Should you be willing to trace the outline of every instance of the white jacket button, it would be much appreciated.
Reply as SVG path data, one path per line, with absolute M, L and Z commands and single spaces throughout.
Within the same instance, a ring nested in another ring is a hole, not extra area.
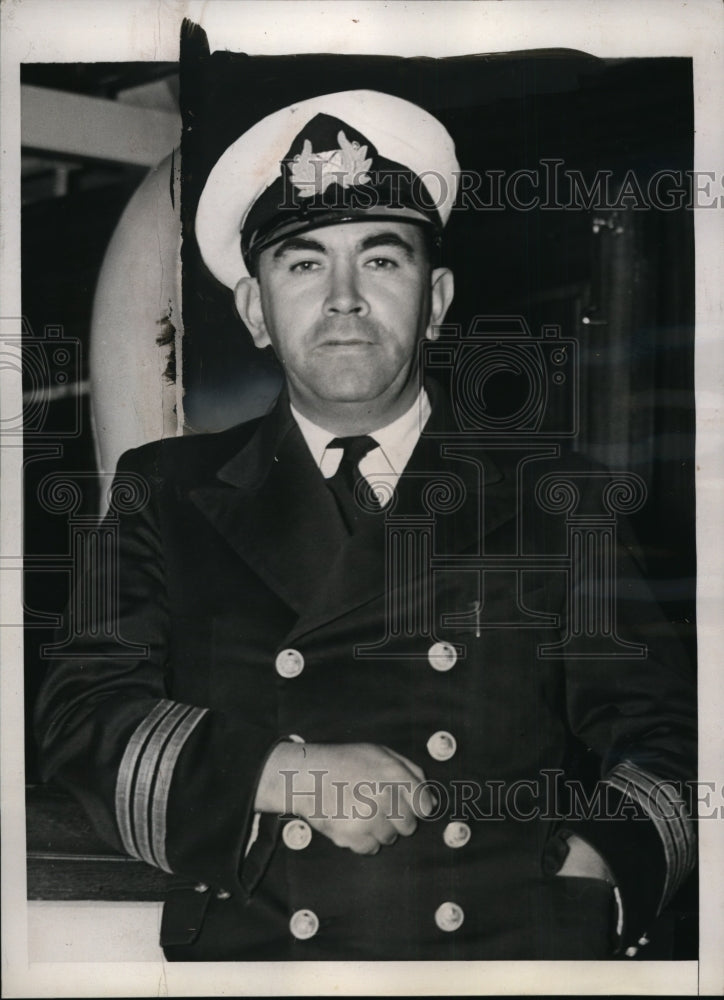
M 431 666 L 436 670 L 442 672 L 450 670 L 455 664 L 457 660 L 457 653 L 454 647 L 450 643 L 444 642 L 437 642 L 430 647 L 428 651 L 428 659 Z
M 296 819 L 288 821 L 282 831 L 282 838 L 287 847 L 293 850 L 301 850 L 307 847 L 311 841 L 312 837 L 312 832 L 310 826 L 303 820 Z
M 451 848 L 459 848 L 465 846 L 469 841 L 471 837 L 471 828 L 466 822 L 449 822 L 443 832 L 444 843 Z
M 317 932 L 319 928 L 319 922 L 318 918 L 314 912 L 308 909 L 302 909 L 297 911 L 292 915 L 289 925 L 292 935 L 299 940 L 305 940 L 314 936 Z
M 429 754 L 434 760 L 441 761 L 446 761 L 453 757 L 456 752 L 457 744 L 453 735 L 445 731 L 438 731 L 431 736 L 427 742 L 427 750 Z
M 297 649 L 289 648 L 281 651 L 277 656 L 275 662 L 275 668 L 279 675 L 285 678 L 290 679 L 299 675 L 304 668 L 304 657 Z
M 451 932 L 455 931 L 462 925 L 464 918 L 464 913 L 461 907 L 455 903 L 447 901 L 441 904 L 435 912 L 435 922 L 439 929 L 446 932 Z

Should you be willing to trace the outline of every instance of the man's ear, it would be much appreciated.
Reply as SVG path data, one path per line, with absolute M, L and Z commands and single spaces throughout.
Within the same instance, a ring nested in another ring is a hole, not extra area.
M 426 338 L 432 340 L 437 339 L 438 334 L 436 327 L 442 323 L 454 296 L 454 277 L 452 271 L 447 268 L 437 268 L 431 272 L 431 303 L 430 316 L 425 334 Z
M 235 302 L 238 313 L 251 334 L 256 347 L 261 349 L 271 345 L 264 318 L 261 300 L 261 293 L 257 279 L 252 277 L 244 277 L 239 280 L 234 291 Z

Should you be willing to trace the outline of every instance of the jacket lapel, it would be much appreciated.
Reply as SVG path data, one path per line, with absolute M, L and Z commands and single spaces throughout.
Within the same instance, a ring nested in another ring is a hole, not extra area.
M 396 506 L 389 516 L 393 518 L 409 518 L 415 516 L 432 516 L 436 524 L 436 553 L 454 554 L 471 549 L 480 554 L 484 552 L 484 537 L 515 516 L 516 504 L 516 476 L 478 434 L 460 433 L 447 395 L 439 388 L 428 384 L 427 389 L 432 402 L 432 413 L 398 486 Z M 450 497 L 446 498 L 447 490 L 452 491 Z
M 338 555 L 340 545 L 347 535 L 335 502 L 312 458 L 284 397 L 280 398 L 271 413 L 263 419 L 249 441 L 218 473 L 219 485 L 193 490 L 191 499 L 241 557 L 298 615 L 303 612 L 320 581 L 325 578 Z
M 300 617 L 288 638 L 288 642 L 383 594 L 386 580 L 386 537 L 391 527 L 421 517 L 435 522 L 437 554 L 467 551 L 483 553 L 483 536 L 515 514 L 515 475 L 507 476 L 474 437 L 458 433 L 447 398 L 439 391 L 432 391 L 433 413 L 397 486 L 393 507 L 365 519 L 359 531 L 349 537 L 333 497 L 310 454 L 283 394 L 269 415 L 263 419 L 246 445 L 218 471 L 219 484 L 194 490 L 191 499 L 240 556 Z M 431 501 L 443 494 L 430 485 L 437 479 L 443 490 L 452 473 L 463 500 L 449 516 L 430 509 Z

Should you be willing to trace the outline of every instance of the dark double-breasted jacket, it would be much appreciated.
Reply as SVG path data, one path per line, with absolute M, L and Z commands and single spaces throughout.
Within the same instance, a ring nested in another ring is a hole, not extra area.
M 385 512 L 366 515 L 351 537 L 282 397 L 269 416 L 219 434 L 167 440 L 128 453 L 119 463 L 117 498 L 106 521 L 113 541 L 79 589 L 99 611 L 69 631 L 65 659 L 52 665 L 36 712 L 42 767 L 79 797 L 100 833 L 118 848 L 199 884 L 171 894 L 165 909 L 161 942 L 173 959 L 490 959 L 603 957 L 617 940 L 632 944 L 691 868 L 694 846 L 679 787 L 692 773 L 694 726 L 690 686 L 674 643 L 613 520 L 601 506 L 602 474 L 537 444 L 487 447 L 479 438 L 458 434 L 445 400 L 438 394 L 432 416 Z M 343 850 L 291 814 L 296 794 L 315 791 L 290 774 L 290 816 L 254 815 L 257 779 L 272 746 L 288 738 L 321 743 L 369 742 L 388 746 L 421 766 L 435 791 L 437 809 L 413 834 L 369 857 Z M 578 832 L 604 856 L 618 881 L 624 924 L 605 881 L 556 876 L 569 831 Z M 591 761 L 604 784 L 590 785 Z

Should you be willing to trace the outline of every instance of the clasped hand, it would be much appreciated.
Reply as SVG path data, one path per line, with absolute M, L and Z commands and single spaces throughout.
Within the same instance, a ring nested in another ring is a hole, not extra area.
M 433 813 L 435 804 L 421 768 L 400 754 L 387 747 L 369 743 L 319 744 L 282 743 L 276 746 L 268 758 L 260 779 L 255 802 L 256 811 L 298 815 L 335 844 L 359 854 L 375 855 L 382 846 L 394 844 L 398 836 L 410 836 L 415 832 L 418 820 Z

